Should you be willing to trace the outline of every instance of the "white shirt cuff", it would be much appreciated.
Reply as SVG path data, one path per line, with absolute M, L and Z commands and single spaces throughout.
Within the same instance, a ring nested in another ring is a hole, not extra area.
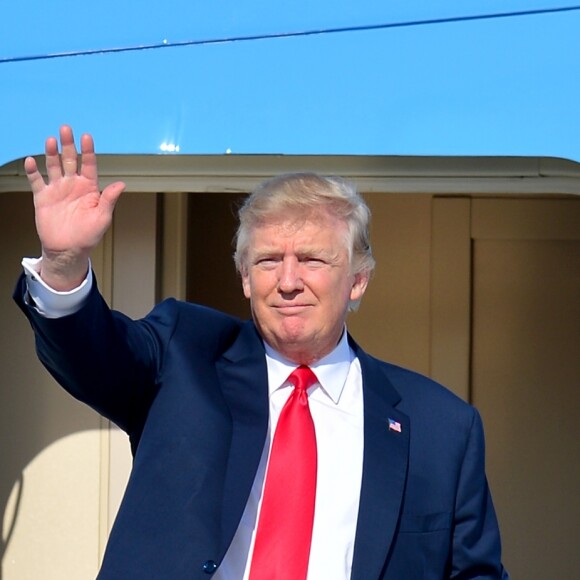
M 87 277 L 77 288 L 64 292 L 54 290 L 39 277 L 41 258 L 23 258 L 22 263 L 26 279 L 28 294 L 26 302 L 33 305 L 39 314 L 47 318 L 58 318 L 73 314 L 82 308 L 92 288 L 93 277 L 90 265 Z

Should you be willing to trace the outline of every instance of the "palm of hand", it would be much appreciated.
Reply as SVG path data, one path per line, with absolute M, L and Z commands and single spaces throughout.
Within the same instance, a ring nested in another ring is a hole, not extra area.
M 81 175 L 63 176 L 56 180 L 52 180 L 35 195 L 36 227 L 45 253 L 54 254 L 73 251 L 83 253 L 89 251 L 97 245 L 111 223 L 113 208 L 102 202 L 96 182 Z
M 100 193 L 98 187 L 98 172 L 92 136 L 84 134 L 81 139 L 81 162 L 79 167 L 72 130 L 67 125 L 60 128 L 60 138 L 62 152 L 59 156 L 57 140 L 51 137 L 46 142 L 46 163 L 48 183 L 40 173 L 35 159 L 30 157 L 25 160 L 25 169 L 34 197 L 36 227 L 42 247 L 43 264 L 42 269 L 42 278 L 58 285 L 59 289 L 72 288 L 85 275 L 91 250 L 99 243 L 111 223 L 114 207 L 125 186 L 121 181 L 111 184 Z

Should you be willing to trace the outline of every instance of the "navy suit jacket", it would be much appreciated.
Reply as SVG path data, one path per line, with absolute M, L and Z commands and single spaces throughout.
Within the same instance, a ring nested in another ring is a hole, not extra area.
M 128 486 L 111 534 L 99 578 L 110 580 L 172 580 L 209 578 L 223 558 L 237 528 L 255 477 L 267 433 L 268 421 L 267 373 L 263 343 L 252 322 L 244 322 L 211 309 L 172 300 L 161 303 L 142 321 L 135 321 L 110 310 L 95 287 L 86 305 L 77 314 L 54 320 L 44 319 L 25 303 L 25 282 L 21 279 L 14 296 L 35 329 L 38 355 L 50 372 L 70 393 L 119 425 L 129 435 L 135 460 Z M 483 579 L 508 578 L 502 567 L 498 527 L 485 476 L 483 428 L 477 411 L 428 378 L 370 357 L 351 339 L 362 369 L 364 401 L 364 445 L 363 476 L 351 578 L 355 580 Z M 389 428 L 389 418 L 400 424 L 400 432 Z

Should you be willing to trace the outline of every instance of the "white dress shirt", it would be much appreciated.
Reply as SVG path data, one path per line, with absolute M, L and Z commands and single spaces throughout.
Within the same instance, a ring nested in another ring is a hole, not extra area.
M 351 571 L 362 476 L 363 448 L 363 402 L 360 364 L 348 344 L 347 336 L 345 331 L 339 343 L 330 354 L 311 366 L 319 381 L 309 389 L 309 405 L 315 426 L 318 456 L 317 484 L 314 523 L 307 580 L 349 580 Z M 297 365 L 283 359 L 281 355 L 266 345 L 269 389 L 270 413 L 269 433 L 255 480 L 238 529 L 222 563 L 214 575 L 215 580 L 247 580 L 249 573 L 270 448 L 279 415 L 293 388 L 287 379 Z
M 318 458 L 317 484 L 314 522 L 307 580 L 349 580 L 351 571 L 362 477 L 363 451 L 363 407 L 362 376 L 359 362 L 350 348 L 345 330 L 336 348 L 329 354 L 311 366 L 318 380 L 308 391 L 310 408 L 315 426 Z M 221 565 L 213 576 L 214 580 L 248 580 L 271 442 L 281 410 L 294 387 L 286 379 L 297 366 L 266 345 L 270 417 L 268 434 L 260 463 L 245 510 L 233 540 Z M 29 293 L 40 313 L 47 317 L 55 318 L 73 313 L 81 307 L 92 286 L 92 274 L 78 289 L 68 292 L 55 292 L 38 277 L 39 261 L 34 259 L 23 259 L 23 265 L 27 279 Z

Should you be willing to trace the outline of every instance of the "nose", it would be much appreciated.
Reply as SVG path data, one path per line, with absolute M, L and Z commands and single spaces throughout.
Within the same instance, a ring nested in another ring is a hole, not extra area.
M 278 288 L 279 292 L 287 294 L 303 290 L 304 286 L 300 271 L 300 263 L 295 259 L 288 257 L 282 261 L 280 269 L 280 276 L 278 282 Z

